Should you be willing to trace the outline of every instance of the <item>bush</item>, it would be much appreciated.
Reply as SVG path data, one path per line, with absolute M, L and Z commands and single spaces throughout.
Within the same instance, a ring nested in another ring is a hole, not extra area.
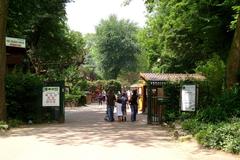
M 6 95 L 7 111 L 8 119 L 16 119 L 21 121 L 26 122 L 29 120 L 36 121 L 40 121 L 41 117 L 41 92 L 42 82 L 38 76 L 29 73 L 25 74 L 21 73 L 11 73 L 13 74 L 8 74 L 6 77 Z
M 200 62 L 195 70 L 198 74 L 199 72 L 206 76 L 208 84 L 209 90 L 209 94 L 211 97 L 215 97 L 219 96 L 222 92 L 223 85 L 225 73 L 225 65 L 224 63 L 218 55 L 214 55 L 213 57 L 206 62 Z
M 207 129 L 203 130 L 196 134 L 196 137 L 199 143 L 206 147 L 212 148 L 221 149 L 228 152 L 236 153 L 240 153 L 240 121 L 236 122 L 230 123 L 221 123 L 217 125 L 213 126 L 214 125 L 209 125 Z
M 225 110 L 219 107 L 214 106 L 210 106 L 206 108 L 201 110 L 197 113 L 197 117 L 196 115 L 198 121 L 200 121 L 204 123 L 216 123 L 221 122 L 227 120 L 227 115 L 225 111 Z
M 8 120 L 8 124 L 9 126 L 15 128 L 13 127 L 17 127 L 23 124 L 23 122 L 19 120 L 15 119 L 11 119 L 13 120 Z
M 65 101 L 68 102 L 72 102 L 76 104 L 77 105 L 85 105 L 86 103 L 86 99 L 85 92 L 81 92 L 77 95 L 69 94 L 65 94 Z
M 214 99 L 212 103 L 207 105 L 207 106 L 201 108 L 196 115 L 198 120 L 205 123 L 209 122 L 213 123 L 217 123 L 221 122 L 226 121 L 230 118 L 235 117 L 239 117 L 240 115 L 240 88 L 239 86 L 235 86 L 230 90 L 225 90 L 222 95 L 217 98 Z
M 216 99 L 216 104 L 226 112 L 228 118 L 229 117 L 240 117 L 240 87 L 239 85 L 235 85 L 229 90 L 224 91 L 224 92 L 220 97 Z
M 8 124 L 4 121 L 0 121 L 0 125 L 6 125 Z
M 119 81 L 115 80 L 108 80 L 106 83 L 105 87 L 104 87 L 106 91 L 112 90 L 115 92 L 113 93 L 118 93 L 118 91 L 121 91 L 121 83 Z
M 182 127 L 183 129 L 188 131 L 189 132 L 194 135 L 198 133 L 199 131 L 204 130 L 207 128 L 207 124 L 202 123 L 200 122 L 195 118 L 191 119 L 188 119 L 183 121 L 182 123 Z
M 0 131 L 3 130 L 9 129 L 8 128 L 8 126 L 6 122 L 4 121 L 0 121 Z

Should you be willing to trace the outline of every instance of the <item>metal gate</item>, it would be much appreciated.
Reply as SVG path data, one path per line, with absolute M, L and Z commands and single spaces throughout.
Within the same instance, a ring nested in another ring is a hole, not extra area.
M 147 93 L 148 111 L 148 116 L 147 120 L 148 124 L 161 124 L 163 121 L 163 116 L 165 105 L 167 105 L 168 101 L 168 99 L 162 96 L 159 96 L 152 91 L 158 92 L 158 88 L 163 88 L 163 85 L 167 83 L 166 81 L 148 81 L 147 84 Z
M 52 118 L 57 121 L 61 123 L 64 123 L 65 119 L 64 102 L 64 81 L 56 81 L 52 82 L 45 82 L 45 83 L 42 89 L 42 107 L 49 112 L 50 112 Z

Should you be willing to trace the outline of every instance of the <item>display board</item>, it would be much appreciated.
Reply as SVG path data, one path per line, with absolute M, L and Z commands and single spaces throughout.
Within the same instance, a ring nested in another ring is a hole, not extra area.
M 197 94 L 196 85 L 183 85 L 181 89 L 181 110 L 184 111 L 195 111 L 197 99 Z
M 46 86 L 48 87 L 43 87 L 42 96 L 42 105 L 43 107 L 52 106 L 60 106 L 60 87 L 54 87 Z

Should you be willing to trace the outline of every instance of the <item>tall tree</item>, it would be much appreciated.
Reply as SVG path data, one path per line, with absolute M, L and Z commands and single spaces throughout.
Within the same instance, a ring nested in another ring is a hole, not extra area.
M 118 20 L 115 15 L 111 15 L 107 20 L 102 20 L 96 28 L 96 59 L 98 67 L 101 72 L 103 77 L 107 79 L 116 79 L 120 72 L 124 70 L 128 71 L 136 69 L 136 61 L 137 63 L 136 55 L 138 54 L 139 50 L 137 43 L 137 36 L 136 36 L 138 28 L 137 28 L 135 23 L 133 23 L 128 20 Z
M 9 13 L 7 27 L 7 33 L 9 36 L 13 36 L 26 38 L 28 51 L 27 52 L 34 66 L 37 73 L 43 70 L 54 69 L 61 69 L 70 63 L 72 56 L 80 53 L 82 51 L 75 51 L 80 47 L 76 47 L 74 40 L 75 35 L 70 32 L 66 24 L 66 19 L 65 4 L 71 0 L 40 0 L 11 0 L 9 3 Z
M 229 54 L 227 64 L 227 86 L 228 88 L 232 87 L 235 83 L 240 82 L 240 15 L 238 15 L 238 19 L 236 28 L 234 37 L 233 39 L 231 48 Z
M 6 59 L 6 48 L 5 44 L 6 30 L 7 12 L 8 5 L 7 0 L 1 0 L 0 3 L 0 39 L 0 120 L 6 120 L 6 112 L 5 95 L 5 77 Z
M 233 0 L 215 0 L 211 1 L 205 0 L 160 0 L 162 1 L 154 0 L 148 0 L 146 1 L 148 8 L 149 16 L 145 31 L 145 36 L 142 40 L 148 54 L 150 67 L 156 71 L 171 72 L 193 72 L 193 70 L 196 66 L 197 62 L 208 59 L 214 54 L 218 54 L 224 59 L 226 58 L 226 54 L 230 48 L 233 32 L 229 28 L 234 13 L 232 6 L 240 3 L 239 1 Z

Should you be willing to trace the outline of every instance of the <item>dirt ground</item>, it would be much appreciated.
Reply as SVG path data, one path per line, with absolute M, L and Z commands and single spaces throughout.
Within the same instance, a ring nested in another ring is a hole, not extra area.
M 204 149 L 199 146 L 194 140 L 182 142 L 174 140 L 172 133 L 165 128 L 157 125 L 146 125 L 146 115 L 139 114 L 137 117 L 137 122 L 108 122 L 104 121 L 105 109 L 105 105 L 101 106 L 94 104 L 84 107 L 70 108 L 66 108 L 66 122 L 63 124 L 55 124 L 33 125 L 12 129 L 4 136 L 0 136 L 0 159 L 3 160 L 78 160 L 82 159 L 91 160 L 158 160 L 162 159 L 167 160 L 235 160 L 240 159 L 240 156 L 230 154 L 219 151 Z

